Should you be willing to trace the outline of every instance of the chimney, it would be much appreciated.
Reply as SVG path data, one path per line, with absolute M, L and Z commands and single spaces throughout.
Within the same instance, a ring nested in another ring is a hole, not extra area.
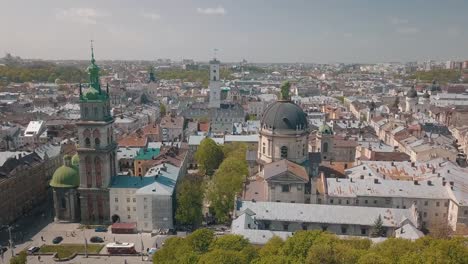
M 414 180 L 414 185 L 418 185 L 418 181 L 416 180 Z

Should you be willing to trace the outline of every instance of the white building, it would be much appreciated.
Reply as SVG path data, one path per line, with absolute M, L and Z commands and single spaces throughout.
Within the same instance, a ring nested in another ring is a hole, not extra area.
M 264 202 L 238 201 L 236 206 L 235 217 L 232 223 L 232 233 L 241 235 L 248 239 L 252 244 L 264 244 L 274 235 L 284 238 L 291 236 L 293 232 L 301 230 L 321 230 L 330 232 L 338 235 L 355 236 L 368 236 L 376 220 L 380 215 L 387 236 L 394 235 L 397 229 L 408 224 L 417 228 L 419 220 L 415 207 L 404 209 L 381 208 L 350 206 L 346 206 L 311 204 L 294 204 L 288 203 Z

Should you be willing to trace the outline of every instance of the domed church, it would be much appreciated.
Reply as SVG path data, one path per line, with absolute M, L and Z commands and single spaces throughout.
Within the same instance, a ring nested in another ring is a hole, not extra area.
M 50 185 L 53 190 L 53 196 L 55 212 L 55 221 L 60 222 L 79 222 L 80 218 L 80 214 L 79 195 L 77 189 L 80 183 L 80 178 L 76 161 L 78 160 L 78 155 L 71 157 L 66 154 L 63 158 L 63 165 L 57 169 L 53 175 Z
M 289 95 L 290 84 L 287 82 L 281 86 L 281 99 L 267 107 L 264 112 L 261 122 L 257 160 L 258 171 L 249 177 L 249 181 L 247 182 L 241 199 L 246 200 L 299 203 L 309 202 L 311 195 L 305 195 L 310 189 L 308 142 L 309 134 L 310 133 L 307 116 L 301 108 L 290 100 Z

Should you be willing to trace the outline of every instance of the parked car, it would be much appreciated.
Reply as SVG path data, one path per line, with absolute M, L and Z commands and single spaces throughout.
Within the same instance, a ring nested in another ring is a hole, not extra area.
M 63 237 L 62 236 L 59 236 L 55 237 L 52 241 L 53 244 L 59 244 L 63 239 Z
M 40 247 L 33 246 L 33 247 L 28 248 L 27 251 L 28 254 L 33 254 L 38 251 L 39 251 Z
M 90 238 L 90 242 L 95 243 L 103 243 L 104 241 L 102 238 L 97 236 L 94 236 Z
M 105 227 L 103 226 L 99 226 L 95 228 L 95 232 L 106 232 L 109 230 Z

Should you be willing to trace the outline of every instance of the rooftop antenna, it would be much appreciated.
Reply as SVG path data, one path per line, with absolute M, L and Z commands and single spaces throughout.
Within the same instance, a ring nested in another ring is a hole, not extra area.
M 220 51 L 216 48 L 215 47 L 213 51 L 214 57 L 215 61 L 217 57 L 217 52 Z

